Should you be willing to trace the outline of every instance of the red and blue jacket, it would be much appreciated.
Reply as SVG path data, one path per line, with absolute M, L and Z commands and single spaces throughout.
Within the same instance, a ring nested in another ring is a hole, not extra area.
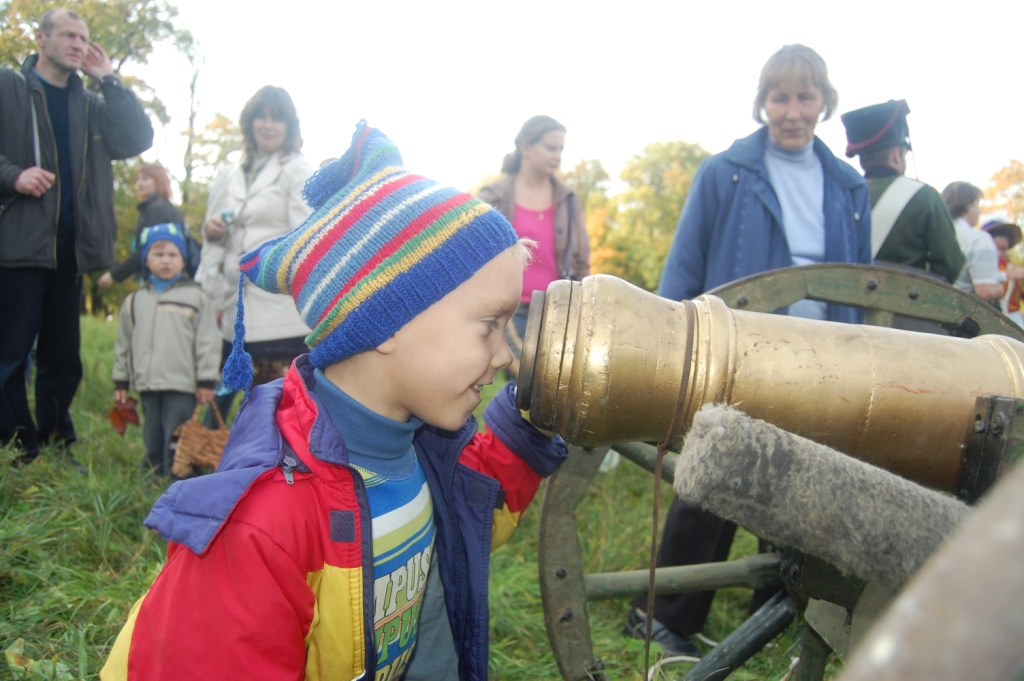
M 284 379 L 256 388 L 238 416 L 217 473 L 174 483 L 155 505 L 144 523 L 169 540 L 167 562 L 146 594 L 135 603 L 100 675 L 105 680 L 229 679 L 267 680 L 376 679 L 373 633 L 373 566 L 371 516 L 362 477 L 349 464 L 343 439 L 311 390 L 315 379 L 307 355 L 297 359 Z M 521 417 L 514 403 L 514 386 L 509 385 L 485 409 L 486 432 L 479 434 L 472 415 L 457 433 L 424 426 L 412 441 L 432 492 L 438 563 L 462 681 L 486 681 L 488 673 L 488 580 L 490 551 L 508 538 L 543 478 L 554 472 L 568 454 L 562 440 L 546 438 Z

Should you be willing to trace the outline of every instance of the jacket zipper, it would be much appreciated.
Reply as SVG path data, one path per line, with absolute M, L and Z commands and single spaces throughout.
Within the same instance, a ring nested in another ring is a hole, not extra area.
M 138 393 L 135 382 L 134 343 L 129 342 L 129 386 Z M 134 340 L 136 322 L 135 303 L 137 295 L 137 291 L 130 294 L 131 298 L 131 326 L 132 336 Z
M 458 469 L 459 461 L 462 452 L 472 439 L 473 435 L 471 434 L 467 437 L 463 437 L 459 447 L 455 450 L 448 479 L 448 485 L 449 489 L 454 489 L 454 479 Z M 466 558 L 468 563 L 468 556 L 465 544 L 460 533 L 454 531 L 453 536 L 458 549 Z M 464 643 L 466 637 L 466 633 L 471 627 L 463 626 L 462 638 Z M 466 594 L 466 588 L 465 584 L 460 584 L 458 591 L 462 594 Z M 460 599 L 460 606 L 465 608 L 468 603 L 468 599 Z M 456 653 L 460 655 L 461 660 L 461 652 L 457 649 Z M 493 522 L 493 510 L 492 512 L 492 524 Z
M 57 206 L 53 231 L 53 257 L 54 269 L 58 268 L 58 258 L 57 247 L 59 226 L 61 199 L 61 188 L 59 180 L 59 155 L 56 143 L 56 140 L 48 110 L 48 105 L 45 95 L 41 98 L 53 145 L 54 157 L 57 174 L 57 180 L 55 183 L 57 187 Z M 36 91 L 33 87 L 33 96 Z
M 369 678 L 376 675 L 376 650 L 374 634 L 374 622 L 373 607 L 376 575 L 374 567 L 372 544 L 372 514 L 364 481 L 361 474 L 350 466 L 346 466 L 352 476 L 357 497 L 361 500 L 370 516 L 367 526 L 370 531 L 370 558 L 369 565 L 363 565 L 363 571 L 370 573 L 364 579 L 369 586 L 369 593 L 370 613 L 364 616 L 364 627 L 366 631 L 364 637 L 364 654 L 367 658 L 363 675 L 357 678 Z
M 355 677 L 350 681 L 358 681 L 364 678 L 369 678 L 376 673 L 376 647 L 374 643 L 374 622 L 371 606 L 371 614 L 363 616 L 364 628 L 364 651 L 365 661 L 363 673 Z M 352 478 L 354 491 L 357 498 L 357 508 L 365 507 L 368 513 L 370 508 L 368 497 L 364 481 L 361 474 L 352 467 L 350 464 L 338 464 L 349 472 Z M 370 533 L 370 560 L 368 564 L 363 560 L 364 582 L 369 585 L 369 602 L 373 604 L 375 583 L 375 576 L 372 553 L 372 512 L 367 523 Z M 291 472 L 287 469 L 294 466 L 285 457 L 285 476 L 288 484 L 292 484 Z M 326 461 L 323 457 L 317 455 L 322 453 L 320 449 L 309 442 L 310 453 L 316 458 Z M 359 517 L 361 521 L 365 520 L 360 509 Z M 361 557 L 365 548 L 360 546 Z M 362 540 L 366 541 L 365 532 Z M 322 414 L 317 418 L 323 418 Z
M 81 192 L 84 186 L 87 172 L 86 166 L 90 135 L 89 124 L 89 116 L 90 102 L 88 96 L 85 96 L 85 104 L 84 139 L 80 183 L 76 193 L 75 237 L 75 246 L 76 272 L 81 275 L 79 250 L 80 242 L 80 225 L 82 213 L 81 208 Z M 115 244 L 116 242 L 116 224 L 115 226 Z
M 150 339 L 155 338 L 156 334 L 156 329 L 161 292 L 156 292 L 155 287 L 153 290 L 156 297 L 156 304 L 154 305 L 152 319 Z M 153 376 L 152 367 L 153 354 L 152 350 L 149 354 L 147 368 L 147 378 L 151 381 Z
M 283 458 L 283 473 L 287 483 L 291 487 L 294 483 L 293 471 L 298 467 L 298 462 L 295 457 L 286 454 Z

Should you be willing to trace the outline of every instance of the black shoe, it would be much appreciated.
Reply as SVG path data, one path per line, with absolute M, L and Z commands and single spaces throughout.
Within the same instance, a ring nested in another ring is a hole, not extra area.
M 22 453 L 11 460 L 10 465 L 14 468 L 21 468 L 30 464 L 39 456 L 39 450 L 30 450 Z
M 73 468 L 81 475 L 86 476 L 88 475 L 88 469 L 84 465 L 77 461 L 73 455 L 72 455 L 69 450 L 66 454 L 66 462 Z
M 652 625 L 652 635 L 651 640 L 659 645 L 668 656 L 685 656 L 701 658 L 702 654 L 699 648 L 688 638 L 676 634 L 655 618 Z M 634 607 L 630 612 L 623 633 L 637 639 L 644 640 L 646 633 L 646 615 L 638 608 Z
M 64 435 L 51 433 L 42 438 L 45 443 L 53 446 L 57 454 L 63 457 L 66 463 L 82 475 L 88 475 L 88 469 L 83 465 L 77 461 L 71 452 L 72 445 L 77 441 L 77 437 L 73 433 L 69 435 Z

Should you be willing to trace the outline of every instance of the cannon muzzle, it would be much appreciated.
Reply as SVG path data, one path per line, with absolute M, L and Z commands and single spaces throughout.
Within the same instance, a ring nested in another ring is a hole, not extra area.
M 990 394 L 1024 398 L 1024 344 L 999 335 L 964 339 L 734 310 L 712 295 L 677 303 L 654 295 L 609 275 L 594 275 L 579 282 L 557 281 L 545 293 L 535 292 L 525 335 L 519 378 L 518 403 L 538 426 L 559 432 L 567 442 L 588 447 L 635 440 L 667 441 L 677 452 L 696 412 L 707 403 L 727 403 L 750 415 L 930 487 L 954 493 L 960 475 L 966 435 L 973 426 L 975 399 Z

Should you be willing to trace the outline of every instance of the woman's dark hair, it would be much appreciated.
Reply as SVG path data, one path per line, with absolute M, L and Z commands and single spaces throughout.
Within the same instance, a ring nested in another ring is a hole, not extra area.
M 169 200 L 171 195 L 171 186 L 169 174 L 165 168 L 159 163 L 144 163 L 137 169 L 137 175 L 142 175 L 154 181 L 156 192 L 162 199 Z
M 959 218 L 966 214 L 969 207 L 984 196 L 981 189 L 967 182 L 957 181 L 948 185 L 942 192 L 942 196 L 953 218 Z
M 566 132 L 566 127 L 551 117 L 540 114 L 529 119 L 524 123 L 515 139 L 515 151 L 505 156 L 501 167 L 502 173 L 514 175 L 519 171 L 522 158 L 521 150 L 537 143 L 548 133 L 553 131 Z
M 303 144 L 297 112 L 291 97 L 283 88 L 268 85 L 260 89 L 245 105 L 240 116 L 240 126 L 244 142 L 243 157 L 243 165 L 248 171 L 257 155 L 257 146 L 253 132 L 253 121 L 267 109 L 274 119 L 287 123 L 288 131 L 281 151 L 285 153 L 294 153 L 299 151 Z

